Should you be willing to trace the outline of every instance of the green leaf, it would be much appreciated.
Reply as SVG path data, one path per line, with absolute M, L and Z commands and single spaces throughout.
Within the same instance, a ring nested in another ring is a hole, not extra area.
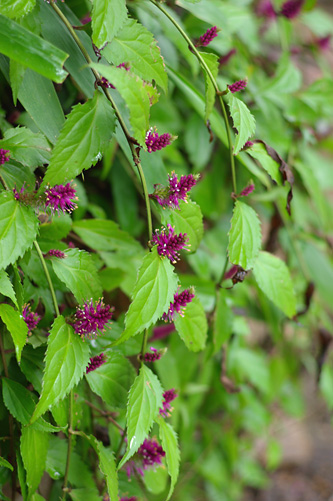
M 101 499 L 98 492 L 96 488 L 79 488 L 75 489 L 70 489 L 69 495 L 73 501 L 100 501 Z
M 109 354 L 106 362 L 99 368 L 86 374 L 86 378 L 92 391 L 101 397 L 103 401 L 112 407 L 122 408 L 126 407 L 128 392 L 133 383 L 135 372 L 131 363 L 124 357 L 120 354 L 115 352 Z
M 5 149 L 10 150 L 10 157 L 23 164 L 33 169 L 44 164 L 49 162 L 51 149 L 48 142 L 40 132 L 35 134 L 25 127 L 18 127 L 16 128 L 10 129 L 5 133 L 4 137 L 0 142 L 0 147 Z
M 28 328 L 20 313 L 11 306 L 7 304 L 0 304 L 0 316 L 2 320 L 5 324 L 12 337 L 14 343 L 16 356 L 19 363 L 20 362 L 22 350 L 26 342 L 27 337 L 28 333 Z
M 93 0 L 92 21 L 92 29 L 93 33 L 92 38 L 95 45 L 100 48 L 108 42 L 110 42 L 125 22 L 127 18 L 126 0 Z
M 249 138 L 249 137 L 253 135 L 255 131 L 255 120 L 253 116 L 244 102 L 235 97 L 233 93 L 229 92 L 226 97 L 230 111 L 234 126 L 238 131 L 235 142 L 234 147 L 234 155 L 237 155 L 244 145 Z
M 28 67 L 55 82 L 59 83 L 63 82 L 68 73 L 63 69 L 63 65 L 68 56 L 67 54 L 50 43 L 41 38 L 14 21 L 7 18 L 0 14 L 0 30 L 1 34 L 0 43 L 0 52 L 12 59 Z
M 229 240 L 228 251 L 230 262 L 234 264 L 239 265 L 246 270 L 252 268 L 255 259 L 258 255 L 261 245 L 261 232 L 260 221 L 256 213 L 251 207 L 244 203 L 237 200 L 234 207 L 233 216 L 231 220 L 231 228 L 229 234 Z
M 23 373 L 27 379 L 40 394 L 41 394 L 44 365 L 43 358 L 44 360 L 45 350 L 43 345 L 34 349 L 31 344 L 27 344 L 23 350 L 21 359 L 20 368 Z
M 212 82 L 206 71 L 205 72 L 205 121 L 208 119 L 214 107 L 216 91 Z M 214 78 L 216 79 L 218 73 L 219 65 L 219 59 L 217 55 L 212 53 L 205 53 L 201 52 L 200 55 L 204 60 Z
M 116 466 L 114 457 L 112 451 L 108 448 L 104 447 L 102 443 L 95 438 L 91 436 L 91 442 L 94 448 L 98 455 L 99 459 L 99 467 L 102 473 L 105 475 L 110 501 L 118 501 L 118 480 Z
M 3 191 L 0 195 L 0 211 L 1 215 L 0 226 L 0 269 L 5 268 L 10 264 L 13 263 L 27 251 L 32 245 L 38 230 L 38 220 L 33 210 L 29 207 L 22 205 L 14 199 L 13 193 Z
M 13 100 L 14 106 L 17 106 L 17 103 L 18 93 L 23 80 L 26 69 L 27 68 L 23 65 L 12 59 L 10 59 L 10 72 L 9 70 L 10 78 L 10 83 L 12 90 Z
M 5 459 L 1 457 L 0 458 L 0 466 L 2 466 L 8 468 L 12 471 L 13 471 L 13 466 Z
M 45 468 L 48 446 L 49 440 L 49 436 L 47 433 L 37 430 L 31 426 L 27 426 L 22 429 L 21 442 L 21 446 L 20 448 L 24 466 L 26 471 L 26 480 L 29 492 L 28 499 L 37 489 L 43 474 Z
M 128 19 L 126 23 L 109 44 L 103 50 L 103 56 L 111 63 L 118 65 L 124 62 L 130 63 L 130 70 L 146 81 L 154 81 L 161 86 L 165 93 L 167 90 L 167 85 L 168 81 L 162 56 L 153 35 L 143 26 L 134 19 Z
M 158 255 L 156 246 L 145 256 L 138 273 L 138 277 L 132 295 L 132 301 L 127 312 L 125 319 L 125 330 L 121 336 L 114 344 L 116 345 L 141 332 L 157 321 L 168 308 L 172 301 L 178 285 L 178 278 L 174 271 L 174 267 L 167 258 L 162 258 Z
M 119 68 L 93 63 L 90 66 L 96 70 L 117 88 L 116 89 L 124 100 L 129 110 L 130 117 L 130 121 L 135 139 L 146 149 L 145 140 L 146 134 L 149 128 L 150 94 L 153 88 L 137 76 L 128 71 L 123 68 Z
M 162 223 L 165 225 L 168 223 L 175 227 L 175 233 L 186 233 L 189 239 L 190 249 L 191 252 L 195 252 L 199 246 L 203 236 L 204 231 L 203 226 L 203 217 L 201 211 L 200 206 L 194 202 L 190 201 L 186 202 L 180 200 L 179 204 L 180 210 L 172 210 L 167 208 L 160 210 Z
M 7 274 L 4 270 L 0 270 L 0 294 L 10 298 L 18 309 L 18 305 L 12 283 Z
M 30 12 L 35 6 L 37 0 L 1 0 L 0 13 L 10 19 L 15 18 L 19 18 L 24 16 Z
M 177 332 L 189 350 L 196 352 L 204 349 L 208 330 L 208 326 L 206 316 L 202 304 L 196 296 L 192 301 L 193 302 L 187 304 L 183 316 L 177 315 L 174 322 Z
M 260 288 L 275 305 L 287 316 L 291 318 L 296 314 L 296 299 L 291 278 L 290 273 L 285 263 L 279 258 L 267 252 L 261 251 L 254 264 L 253 272 L 258 285 Z
M 88 344 L 83 342 L 70 325 L 66 323 L 64 317 L 60 316 L 55 320 L 48 338 L 48 346 L 45 361 L 46 364 L 41 396 L 31 420 L 33 422 L 46 411 L 49 407 L 65 397 L 83 376 L 89 361 L 89 348 Z
M 227 303 L 226 299 L 227 295 L 225 289 L 219 289 L 217 292 L 216 306 L 215 309 L 213 329 L 214 353 L 216 353 L 221 349 L 222 345 L 228 341 L 231 336 L 232 332 L 232 326 L 233 314 L 231 309 Z
M 157 416 L 162 405 L 163 397 L 163 389 L 157 376 L 147 367 L 143 365 L 129 393 L 127 412 L 127 450 L 118 467 L 119 470 L 123 464 L 134 455 L 147 436 L 151 428 L 153 423 Z
M 179 472 L 180 454 L 177 435 L 171 425 L 165 422 L 165 421 L 161 416 L 158 420 L 160 433 L 160 437 L 162 444 L 163 450 L 165 451 L 168 470 L 168 472 L 171 478 L 171 484 L 169 492 L 166 501 L 170 499 L 174 489 L 175 484 L 176 484 Z
M 84 105 L 78 104 L 73 107 L 71 113 L 68 115 L 52 154 L 49 166 L 45 175 L 42 186 L 49 184 L 52 186 L 70 181 L 83 171 L 88 169 L 100 159 L 106 144 L 111 138 L 114 130 L 114 113 L 111 106 L 104 96 L 98 91 L 96 91 L 93 99 L 89 100 Z
M 279 169 L 279 164 L 268 154 L 264 144 L 260 143 L 254 143 L 251 147 L 246 149 L 246 153 L 247 153 L 252 157 L 258 160 L 261 165 L 270 176 L 278 185 L 282 186 L 282 178 L 281 173 Z
M 51 260 L 54 271 L 58 277 L 68 288 L 72 292 L 79 303 L 83 303 L 85 301 L 91 299 L 96 300 L 102 296 L 102 289 L 96 268 L 93 262 L 91 255 L 85 251 L 77 249 L 70 249 L 65 251 L 65 258 L 53 258 Z
M 35 186 L 35 176 L 30 168 L 10 159 L 9 161 L 4 164 L 0 166 L 0 173 L 2 177 L 6 183 L 9 189 L 17 188 L 18 192 L 23 185 L 29 189 Z

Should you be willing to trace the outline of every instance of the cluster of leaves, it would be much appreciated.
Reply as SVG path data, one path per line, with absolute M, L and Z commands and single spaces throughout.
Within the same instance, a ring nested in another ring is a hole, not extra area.
M 328 192 L 333 186 L 333 179 L 327 156 L 332 150 L 331 130 L 333 105 L 330 70 L 320 41 L 333 34 L 333 23 L 314 1 L 307 0 L 295 18 L 262 15 L 258 3 L 240 0 L 177 0 L 177 8 L 152 0 L 81 1 L 5 0 L 0 7 L 1 132 L 0 149 L 0 365 L 2 398 L 0 402 L 0 499 L 14 499 L 17 491 L 27 501 L 54 500 L 183 499 L 239 500 L 245 486 L 263 487 L 267 481 L 267 471 L 279 465 L 280 445 L 269 432 L 275 407 L 298 417 L 305 411 L 299 382 L 302 369 L 319 373 L 320 386 L 329 407 L 333 407 L 333 371 L 327 358 L 333 299 L 332 222 Z M 77 327 L 79 311 L 96 315 L 105 304 L 113 307 L 113 320 L 84 334 Z M 156 245 L 158 238 L 168 239 L 168 227 L 191 250 L 176 263 Z M 161 196 L 169 197 L 174 176 L 191 176 L 192 190 L 174 203 L 161 203 Z M 68 206 L 51 206 L 49 190 L 74 186 L 77 198 Z M 302 52 L 312 58 L 319 76 L 309 84 L 299 67 Z M 164 453 L 150 465 L 141 450 L 149 438 L 159 442 Z M 266 460 L 260 463 L 253 445 L 265 430 Z M 170 309 L 180 291 L 190 290 L 187 304 Z M 164 391 L 173 389 L 177 395 L 172 415 Z M 151 132 L 157 148 L 147 149 L 147 134 L 156 126 L 163 136 Z M 48 488 L 41 481 L 45 471 L 48 475 Z M 276 0 L 276 13 L 284 2 Z

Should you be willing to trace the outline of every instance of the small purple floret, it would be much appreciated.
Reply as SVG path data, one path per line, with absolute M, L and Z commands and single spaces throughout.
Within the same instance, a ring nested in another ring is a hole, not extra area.
M 57 185 L 45 191 L 46 199 L 45 205 L 51 209 L 52 213 L 59 212 L 72 212 L 78 205 L 73 201 L 77 199 L 76 195 L 76 191 L 69 182 L 65 185 Z
M 195 296 L 193 287 L 185 290 L 179 294 L 174 294 L 174 301 L 170 305 L 167 313 L 163 313 L 162 319 L 167 322 L 167 321 L 172 322 L 174 319 L 175 312 L 182 316 L 184 315 L 184 310 L 189 302 L 190 303 Z
M 106 362 L 106 358 L 103 352 L 99 355 L 97 355 L 90 358 L 89 363 L 86 369 L 86 373 L 88 374 L 90 372 L 95 370 L 105 363 Z
M 115 85 L 114 87 L 113 84 L 108 81 L 105 77 L 101 77 L 100 81 L 100 85 L 105 88 L 110 88 L 115 89 Z
M 251 141 L 247 141 L 244 145 L 242 149 L 242 151 L 247 149 L 253 146 L 255 144 Z
M 120 501 L 137 501 L 137 497 L 133 496 L 131 497 L 122 497 L 121 496 Z
M 21 196 L 25 190 L 25 188 L 24 183 L 19 192 L 18 192 L 16 188 L 13 188 L 14 197 L 18 202 L 21 198 Z
M 0 148 L 0 165 L 3 165 L 4 163 L 9 161 L 10 157 L 9 153 L 11 151 Z
M 28 328 L 28 334 L 30 335 L 32 330 L 36 328 L 41 318 L 37 313 L 33 312 L 31 312 L 31 309 L 30 305 L 25 305 L 23 309 L 22 314 L 24 320 Z
M 246 196 L 247 196 L 253 192 L 255 188 L 255 185 L 253 184 L 251 184 L 249 185 L 243 189 L 239 195 L 239 197 Z
M 199 39 L 199 44 L 198 42 L 197 46 L 208 46 L 215 37 L 217 37 L 218 31 L 216 26 L 209 28 Z
M 236 81 L 236 82 L 230 85 L 228 85 L 228 89 L 229 89 L 231 93 L 235 93 L 244 89 L 247 85 L 247 81 L 245 80 L 239 80 L 241 81 Z
M 183 175 L 179 180 L 176 174 L 173 171 L 171 175 L 168 176 L 169 180 L 169 188 L 161 187 L 158 185 L 154 185 L 155 190 L 153 194 L 149 195 L 151 198 L 155 198 L 158 203 L 163 207 L 168 207 L 174 209 L 179 209 L 179 200 L 187 201 L 188 193 L 192 187 L 196 185 L 199 175 Z
M 316 44 L 321 51 L 325 51 L 329 49 L 330 48 L 331 36 L 332 35 L 327 35 L 327 36 L 320 38 L 319 38 L 316 40 Z
M 138 450 L 138 455 L 142 457 L 143 465 L 144 469 L 158 465 L 162 465 L 162 458 L 166 455 L 163 449 L 158 443 L 158 442 L 152 439 L 145 439 L 143 443 Z
M 61 259 L 65 258 L 65 253 L 59 250 L 55 249 L 50 249 L 48 253 L 50 257 L 56 257 Z
M 276 13 L 274 9 L 274 7 L 271 1 L 272 0 L 262 0 L 259 4 L 256 10 L 258 15 L 258 16 L 263 17 L 269 20 L 272 20 L 276 18 Z
M 158 360 L 162 357 L 163 353 L 163 351 L 162 350 L 158 350 L 153 347 L 150 347 L 150 349 L 152 352 L 153 353 L 147 352 L 145 353 L 143 359 L 146 362 L 152 363 Z
M 157 151 L 162 149 L 171 144 L 172 138 L 172 136 L 168 133 L 162 134 L 161 136 L 156 132 L 156 128 L 150 128 L 146 135 L 145 141 L 146 147 L 147 145 L 147 150 L 149 153 Z
M 180 258 L 179 251 L 183 249 L 190 250 L 186 248 L 187 246 L 188 238 L 186 233 L 175 234 L 174 229 L 169 223 L 166 230 L 164 227 L 160 232 L 156 230 L 152 238 L 151 242 L 153 245 L 157 245 L 157 251 L 159 255 L 163 257 L 167 257 L 172 263 L 176 263 Z
M 287 0 L 282 6 L 281 8 L 280 15 L 288 19 L 293 19 L 299 15 L 301 11 L 304 1 L 305 0 Z
M 170 402 L 172 402 L 178 395 L 175 390 L 176 389 L 171 389 L 169 390 L 168 390 L 163 393 L 163 397 L 164 399 L 162 404 L 164 408 L 159 409 L 159 413 L 164 417 L 169 417 L 170 413 L 173 409 L 171 407 Z
M 91 299 L 90 302 L 86 302 L 83 306 L 78 308 L 75 314 L 75 321 L 73 325 L 75 332 L 81 336 L 82 338 L 86 337 L 90 338 L 98 335 L 98 330 L 104 331 L 105 325 L 111 320 L 113 312 L 112 308 L 108 305 L 105 305 L 101 299 L 96 302 L 95 307 Z

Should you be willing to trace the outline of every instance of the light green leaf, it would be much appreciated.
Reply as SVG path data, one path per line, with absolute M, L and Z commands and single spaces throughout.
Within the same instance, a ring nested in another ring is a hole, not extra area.
M 110 501 L 118 501 L 118 479 L 115 461 L 112 451 L 108 448 L 104 447 L 103 444 L 94 437 L 91 437 L 91 442 L 94 448 L 98 455 L 99 459 L 99 467 L 102 473 L 105 475 L 107 484 Z
M 228 251 L 230 262 L 234 264 L 239 265 L 246 270 L 252 268 L 255 259 L 258 255 L 261 245 L 261 232 L 260 221 L 256 213 L 251 207 L 244 203 L 237 200 L 234 207 L 233 216 L 231 220 L 231 228 L 229 234 L 229 240 Z
M 111 63 L 118 65 L 124 62 L 130 63 L 130 70 L 146 81 L 154 81 L 161 86 L 165 93 L 167 90 L 167 75 L 162 57 L 160 51 L 152 34 L 143 26 L 134 19 L 128 19 L 126 23 L 109 44 L 103 50 L 103 56 Z
M 204 349 L 206 341 L 208 329 L 208 325 L 205 313 L 202 304 L 196 296 L 192 301 L 186 305 L 185 311 L 183 316 L 177 315 L 174 322 L 177 332 L 189 350 L 196 352 Z
M 92 27 L 93 33 L 92 38 L 95 45 L 99 48 L 103 46 L 106 43 L 111 41 L 115 35 L 123 25 L 127 18 L 126 0 L 93 0 L 92 21 Z
M 101 397 L 103 401 L 112 407 L 125 408 L 127 403 L 127 398 L 128 392 L 132 386 L 135 375 L 134 369 L 131 363 L 119 353 L 115 352 L 108 354 L 107 360 L 102 366 L 86 375 L 87 380 L 92 391 Z
M 33 210 L 29 207 L 22 205 L 14 199 L 13 193 L 3 191 L 0 195 L 0 211 L 1 215 L 0 226 L 0 269 L 5 268 L 10 264 L 13 263 L 20 257 L 31 247 L 38 231 L 38 220 Z
M 110 82 L 114 85 L 124 100 L 129 110 L 130 117 L 130 121 L 135 139 L 146 149 L 145 140 L 146 134 L 149 128 L 150 95 L 153 88 L 137 76 L 128 71 L 123 68 L 118 68 L 95 63 L 89 65 L 96 70 Z
M 96 268 L 93 262 L 91 255 L 85 251 L 77 249 L 69 249 L 65 251 L 65 258 L 52 258 L 51 260 L 54 271 L 58 277 L 68 288 L 72 292 L 79 303 L 92 299 L 95 300 L 99 299 L 102 295 L 102 289 Z
M 78 488 L 74 489 L 70 489 L 69 495 L 73 501 L 101 501 L 101 497 L 99 495 L 97 488 Z
M 50 43 L 41 38 L 14 21 L 0 14 L 0 31 L 1 35 L 0 42 L 0 52 L 12 59 L 28 67 L 55 82 L 60 83 L 66 78 L 67 72 L 63 69 L 63 65 L 68 56 L 67 54 Z
M 70 181 L 83 171 L 88 169 L 100 159 L 104 148 L 107 142 L 111 139 L 114 129 L 115 122 L 113 109 L 103 94 L 96 90 L 95 94 L 93 99 L 89 100 L 83 105 L 79 104 L 73 107 L 71 113 L 68 115 L 52 154 L 49 166 L 46 172 L 42 186 L 49 184 L 52 186 Z
M 19 18 L 24 16 L 30 12 L 34 7 L 36 3 L 36 0 L 2 0 L 0 7 L 0 13 L 7 17 L 11 19 L 14 18 Z
M 37 489 L 43 474 L 45 467 L 49 439 L 49 435 L 47 433 L 37 430 L 33 426 L 28 426 L 22 428 L 21 442 L 21 446 L 20 448 L 24 466 L 26 471 L 26 480 L 28 487 L 28 499 Z
M 11 306 L 7 304 L 0 304 L 0 316 L 2 320 L 5 324 L 12 337 L 14 343 L 16 356 L 19 363 L 20 362 L 22 350 L 26 342 L 27 337 L 28 333 L 28 328 L 21 314 Z
M 264 144 L 260 143 L 254 143 L 251 147 L 246 149 L 246 153 L 247 153 L 252 157 L 258 160 L 262 166 L 265 170 L 278 185 L 282 186 L 282 177 L 281 173 L 279 169 L 279 164 L 268 154 Z
M 138 273 L 138 277 L 132 295 L 132 300 L 125 318 L 125 330 L 120 338 L 114 344 L 116 345 L 141 332 L 157 321 L 168 308 L 172 301 L 178 285 L 178 278 L 174 271 L 174 267 L 167 258 L 162 258 L 158 255 L 156 245 L 145 257 Z
M 46 364 L 41 396 L 31 420 L 33 422 L 46 411 L 49 407 L 65 397 L 78 382 L 82 378 L 89 361 L 89 348 L 88 344 L 83 342 L 70 325 L 66 323 L 65 318 L 59 315 L 54 322 L 48 340 L 48 346 L 45 360 Z
M 266 83 L 264 85 L 259 92 L 261 97 L 267 97 L 278 104 L 281 102 L 281 95 L 290 94 L 296 91 L 300 88 L 302 81 L 302 73 L 292 62 L 288 54 L 284 54 L 280 59 L 278 68 L 275 76 Z
M 230 111 L 234 126 L 238 130 L 238 134 L 236 136 L 234 147 L 234 155 L 237 155 L 244 145 L 249 138 L 249 137 L 253 135 L 255 131 L 255 120 L 253 116 L 244 102 L 235 97 L 233 93 L 229 92 L 226 97 Z
M 163 389 L 157 376 L 147 367 L 143 365 L 129 393 L 129 397 L 127 409 L 127 440 L 127 450 L 118 467 L 119 470 L 123 464 L 134 455 L 147 436 L 151 428 L 153 423 L 157 416 L 162 405 L 163 395 Z
M 333 383 L 333 369 L 329 361 L 327 360 L 322 369 L 320 377 L 320 384 L 319 382 L 321 392 L 324 398 L 326 403 L 330 410 L 333 408 L 333 395 L 332 391 Z
M 33 169 L 44 164 L 49 162 L 51 149 L 48 142 L 40 132 L 35 134 L 25 127 L 19 127 L 7 130 L 2 140 L 0 140 L 0 147 L 5 149 L 10 150 L 10 157 L 23 164 Z
M 2 466 L 8 468 L 12 471 L 13 471 L 13 466 L 5 459 L 1 457 L 0 458 L 0 466 Z
M 205 72 L 205 121 L 208 119 L 214 107 L 216 91 L 212 82 L 206 71 Z M 216 79 L 218 73 L 219 63 L 219 59 L 217 55 L 212 53 L 206 53 L 200 52 L 201 56 L 204 60 L 214 78 Z
M 18 305 L 12 283 L 9 278 L 5 270 L 0 270 L 0 294 L 10 298 L 18 309 Z
M 296 299 L 291 278 L 290 273 L 285 263 L 279 258 L 267 252 L 261 251 L 254 264 L 253 272 L 258 285 L 260 288 L 275 305 L 287 316 L 291 318 L 296 314 Z
M 12 90 L 13 100 L 14 106 L 17 106 L 17 103 L 18 93 L 24 77 L 24 75 L 26 68 L 25 66 L 12 59 L 10 59 L 10 83 Z
M 165 420 L 161 417 L 159 417 L 158 421 L 160 433 L 160 438 L 162 443 L 162 447 L 165 452 L 166 456 L 166 460 L 169 474 L 171 478 L 171 484 L 169 492 L 166 501 L 170 499 L 172 494 L 179 474 L 180 454 L 177 435 L 171 425 L 165 422 Z
M 169 222 L 174 227 L 176 233 L 186 233 L 189 239 L 190 249 L 191 252 L 195 252 L 199 246 L 202 239 L 204 230 L 203 227 L 203 217 L 201 211 L 200 206 L 194 202 L 190 201 L 186 202 L 180 200 L 179 204 L 180 210 L 165 209 L 160 210 L 162 223 L 165 225 Z

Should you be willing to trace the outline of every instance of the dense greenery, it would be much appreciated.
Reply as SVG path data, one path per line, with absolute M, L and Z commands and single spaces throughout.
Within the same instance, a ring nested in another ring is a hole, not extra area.
M 14 499 L 19 492 L 28 501 L 71 499 L 75 501 L 115 500 L 205 500 L 232 501 L 240 499 L 245 486 L 263 487 L 281 459 L 280 445 L 270 430 L 276 410 L 299 418 L 304 413 L 300 374 L 307 370 L 316 379 L 329 407 L 333 407 L 333 367 L 328 355 L 333 305 L 332 202 L 333 174 L 329 159 L 333 149 L 332 130 L 333 100 L 331 70 L 326 56 L 333 30 L 333 21 L 317 1 L 183 0 L 160 2 L 153 0 L 68 0 L 61 2 L 37 0 L 3 0 L 0 6 L 1 133 L 0 148 L 0 366 L 2 397 L 0 401 L 0 499 Z M 257 456 L 255 445 L 259 438 L 265 442 L 265 458 Z

